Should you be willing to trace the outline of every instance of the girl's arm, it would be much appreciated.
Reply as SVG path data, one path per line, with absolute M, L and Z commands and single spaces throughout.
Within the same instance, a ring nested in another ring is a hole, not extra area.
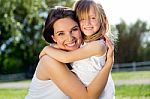
M 37 77 L 40 72 L 42 72 L 44 76 L 45 74 L 47 78 L 45 79 L 51 79 L 65 94 L 69 96 L 73 99 L 98 99 L 99 96 L 102 92 L 105 86 L 106 85 L 110 70 L 111 70 L 113 62 L 113 48 L 110 43 L 110 46 L 108 46 L 107 59 L 105 64 L 101 71 L 97 74 L 96 78 L 91 82 L 91 84 L 86 87 L 82 84 L 74 74 L 68 69 L 66 65 L 57 61 L 52 58 L 51 58 L 46 55 L 42 57 L 38 65 L 37 72 Z
M 47 46 L 41 51 L 40 56 L 40 57 L 44 55 L 45 54 L 46 54 L 55 59 L 59 61 L 64 63 L 68 63 L 79 60 L 93 56 L 104 55 L 102 54 L 106 53 L 106 48 L 105 44 L 100 44 L 100 42 L 98 41 L 93 41 L 89 43 L 88 43 L 84 46 L 75 50 L 71 51 L 69 51 L 69 52 L 54 48 L 55 47 Z

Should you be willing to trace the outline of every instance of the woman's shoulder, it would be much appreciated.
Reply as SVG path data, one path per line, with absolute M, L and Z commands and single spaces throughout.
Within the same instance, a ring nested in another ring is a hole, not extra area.
M 44 62 L 42 61 L 46 61 L 51 58 L 47 55 L 43 55 L 39 60 L 40 61 Z
M 56 61 L 56 60 L 47 55 L 43 55 L 39 60 L 39 61 L 38 65 L 44 67 L 42 68 L 47 68 L 54 65 L 51 64 Z
M 46 63 L 53 62 L 57 61 L 53 58 L 47 55 L 43 55 L 40 59 L 39 61 Z

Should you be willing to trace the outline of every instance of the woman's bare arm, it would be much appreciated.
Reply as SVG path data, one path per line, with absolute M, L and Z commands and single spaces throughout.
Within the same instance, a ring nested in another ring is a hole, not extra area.
M 105 35 L 106 40 L 106 44 L 108 47 L 107 55 L 107 59 L 105 64 L 101 71 L 100 72 L 90 84 L 87 88 L 87 89 L 91 95 L 90 94 L 91 98 L 92 99 L 92 98 L 94 99 L 98 99 L 100 95 L 103 91 L 103 89 L 104 89 L 108 79 L 109 74 L 111 70 L 112 66 L 114 62 L 114 46 L 110 39 L 106 36 Z M 99 85 L 101 86 L 98 86 Z

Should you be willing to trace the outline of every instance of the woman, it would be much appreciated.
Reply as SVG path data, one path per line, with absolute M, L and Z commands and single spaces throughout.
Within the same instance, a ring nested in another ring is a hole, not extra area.
M 113 48 L 112 44 L 106 36 L 106 41 L 109 48 L 109 49 L 107 53 L 107 60 L 102 70 L 97 75 L 93 81 L 86 87 L 82 84 L 78 78 L 69 70 L 66 64 L 59 62 L 56 60 L 52 58 L 45 55 L 41 58 L 36 69 L 35 73 L 30 86 L 28 96 L 27 94 L 26 99 L 65 99 L 69 98 L 76 99 L 96 99 L 103 90 L 107 81 L 109 73 L 111 69 L 113 62 Z M 67 8 L 54 8 L 50 10 L 49 14 L 45 23 L 44 36 L 45 40 L 50 43 L 57 43 L 57 46 L 53 46 L 63 50 L 69 51 L 74 50 L 79 48 L 82 42 L 81 32 L 78 24 L 78 20 L 75 15 L 74 11 L 71 10 Z
M 72 70 L 77 76 L 84 85 L 87 86 L 91 83 L 96 76 L 101 70 L 103 67 L 105 63 L 106 57 L 107 48 L 103 35 L 105 35 L 107 32 L 107 35 L 111 35 L 111 32 L 108 32 L 110 28 L 107 19 L 107 17 L 103 8 L 101 4 L 99 3 L 97 3 L 92 0 L 78 0 L 75 4 L 74 8 L 80 24 L 80 28 L 82 32 L 83 37 L 83 41 L 82 45 L 78 49 L 71 51 L 62 51 L 64 50 L 54 48 L 50 46 L 46 46 L 42 51 L 40 54 L 40 56 L 42 56 L 46 54 L 55 59 L 63 63 L 71 63 Z M 99 97 L 99 99 L 115 99 L 115 88 L 114 83 L 112 77 L 110 72 L 107 83 L 103 92 Z M 58 38 L 60 36 L 54 35 L 53 39 L 54 38 Z M 61 27 L 62 26 L 58 27 L 56 27 L 60 29 Z M 114 37 L 112 39 L 114 42 Z

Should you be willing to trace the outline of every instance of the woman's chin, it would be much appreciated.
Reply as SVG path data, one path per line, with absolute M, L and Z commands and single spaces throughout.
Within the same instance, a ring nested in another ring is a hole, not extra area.
M 79 48 L 75 46 L 73 47 L 66 47 L 66 50 L 70 51 L 78 49 Z

